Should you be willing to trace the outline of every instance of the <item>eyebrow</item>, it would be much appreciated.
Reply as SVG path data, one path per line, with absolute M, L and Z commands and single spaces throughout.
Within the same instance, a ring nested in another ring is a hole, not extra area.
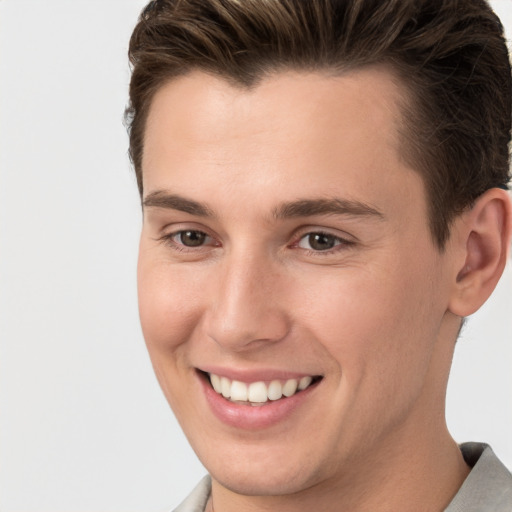
M 319 215 L 344 215 L 370 217 L 384 219 L 384 215 L 374 207 L 362 202 L 337 198 L 321 198 L 319 199 L 303 199 L 282 204 L 274 210 L 273 216 L 278 219 L 292 218 Z
M 301 199 L 283 203 L 273 210 L 272 215 L 276 219 L 284 219 L 313 216 L 318 215 L 345 215 L 363 217 L 371 217 L 383 219 L 384 215 L 378 210 L 368 204 L 358 201 L 336 198 L 315 198 L 311 199 Z M 203 217 L 215 217 L 213 210 L 205 204 L 184 197 L 176 194 L 171 194 L 162 190 L 158 190 L 149 194 L 143 201 L 143 207 L 150 207 L 171 209 L 181 211 L 193 215 Z
M 143 201 L 143 207 L 151 207 L 171 209 L 181 211 L 193 215 L 203 217 L 214 217 L 212 210 L 207 206 L 199 202 L 185 198 L 175 194 L 170 194 L 162 190 L 158 190 L 147 195 Z

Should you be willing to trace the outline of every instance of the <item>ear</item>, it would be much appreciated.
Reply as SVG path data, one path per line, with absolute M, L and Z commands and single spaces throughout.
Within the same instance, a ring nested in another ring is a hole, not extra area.
M 455 221 L 454 230 L 457 258 L 452 292 L 448 309 L 462 318 L 476 312 L 492 293 L 502 274 L 507 260 L 512 234 L 512 207 L 510 197 L 507 191 L 496 188 L 487 191 L 479 197 L 472 208 Z

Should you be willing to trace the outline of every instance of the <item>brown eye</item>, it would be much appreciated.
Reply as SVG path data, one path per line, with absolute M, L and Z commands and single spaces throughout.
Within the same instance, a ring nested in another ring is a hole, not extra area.
M 198 247 L 203 245 L 208 237 L 206 234 L 200 231 L 190 230 L 182 231 L 178 232 L 175 236 L 177 242 L 187 247 Z
M 329 250 L 342 243 L 342 240 L 336 236 L 325 233 L 317 232 L 306 234 L 301 240 L 298 245 L 299 247 L 315 251 L 325 251 Z

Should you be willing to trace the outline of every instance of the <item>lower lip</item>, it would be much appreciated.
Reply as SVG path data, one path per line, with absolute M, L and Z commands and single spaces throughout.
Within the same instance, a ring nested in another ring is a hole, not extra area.
M 310 396 L 320 382 L 315 383 L 305 390 L 301 391 L 290 397 L 283 398 L 275 401 L 269 401 L 260 406 L 255 406 L 235 403 L 226 399 L 221 395 L 215 392 L 208 381 L 207 377 L 200 376 L 200 380 L 202 384 L 206 399 L 214 415 L 221 421 L 227 425 L 241 429 L 254 430 L 268 428 L 281 422 L 293 414 L 295 410 L 301 406 Z

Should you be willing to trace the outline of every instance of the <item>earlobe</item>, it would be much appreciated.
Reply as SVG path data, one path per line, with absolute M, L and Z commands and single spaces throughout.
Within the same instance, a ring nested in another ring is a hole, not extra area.
M 489 190 L 478 198 L 471 210 L 465 212 L 460 220 L 460 235 L 459 242 L 462 246 L 462 257 L 457 268 L 449 308 L 452 313 L 462 317 L 468 316 L 478 310 L 491 294 L 500 278 L 506 263 L 511 240 L 512 220 L 512 208 L 509 194 L 505 190 L 494 188 Z

